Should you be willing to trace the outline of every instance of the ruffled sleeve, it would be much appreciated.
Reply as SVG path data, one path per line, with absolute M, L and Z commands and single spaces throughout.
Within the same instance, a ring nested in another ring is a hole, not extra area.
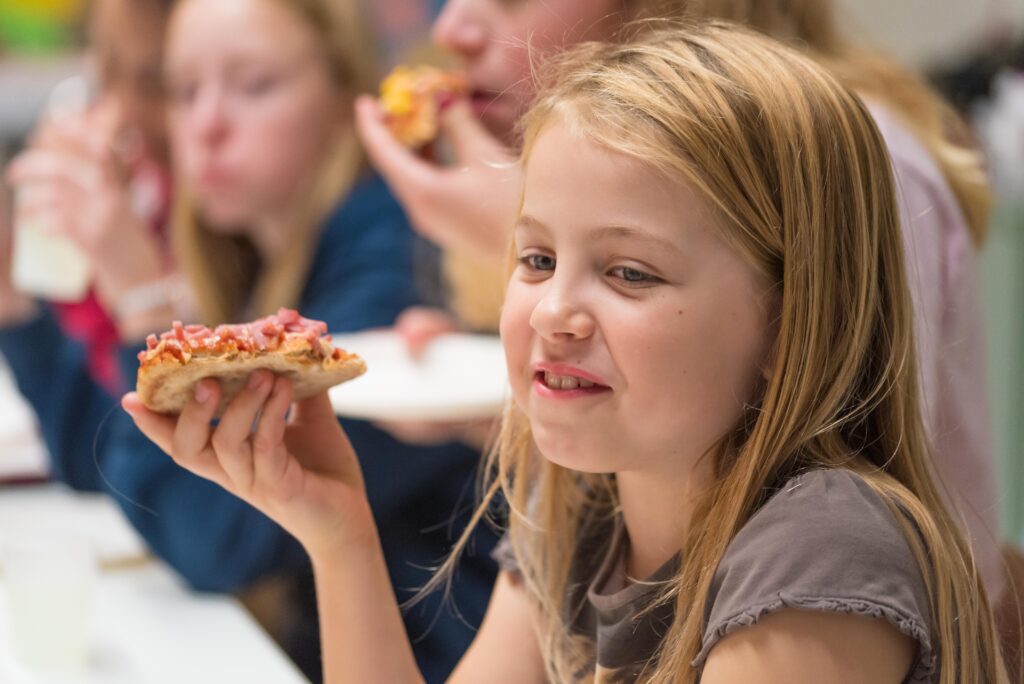
M 758 622 L 763 616 L 787 608 L 867 616 L 883 619 L 917 641 L 918 650 L 906 682 L 931 682 L 937 677 L 935 653 L 931 637 L 929 603 L 923 577 L 901 527 L 882 499 L 856 474 L 845 470 L 816 470 L 792 479 L 752 517 L 730 544 L 716 572 L 710 591 L 702 649 L 692 664 L 700 673 L 711 650 L 723 637 Z

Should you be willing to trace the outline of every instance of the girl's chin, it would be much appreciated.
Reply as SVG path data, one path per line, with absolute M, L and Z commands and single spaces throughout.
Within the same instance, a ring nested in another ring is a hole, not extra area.
M 590 446 L 574 442 L 570 444 L 557 439 L 550 439 L 538 438 L 535 433 L 534 439 L 540 453 L 546 460 L 558 466 L 574 471 L 586 473 L 608 473 L 616 470 L 610 458 L 601 454 Z
M 252 221 L 249 212 L 230 207 L 204 205 L 200 207 L 199 214 L 203 223 L 210 231 L 218 234 L 234 236 L 241 234 L 245 231 L 244 227 Z

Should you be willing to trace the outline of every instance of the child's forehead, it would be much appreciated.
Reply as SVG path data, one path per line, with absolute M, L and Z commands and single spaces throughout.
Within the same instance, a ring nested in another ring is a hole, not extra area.
M 581 127 L 556 119 L 538 133 L 523 159 L 525 176 L 523 190 L 523 206 L 559 199 L 573 199 L 579 202 L 581 212 L 607 211 L 615 207 L 638 209 L 653 205 L 669 205 L 676 211 L 708 213 L 711 205 L 697 184 L 691 181 L 690 176 L 677 170 L 672 170 L 627 151 L 612 148 L 588 134 Z

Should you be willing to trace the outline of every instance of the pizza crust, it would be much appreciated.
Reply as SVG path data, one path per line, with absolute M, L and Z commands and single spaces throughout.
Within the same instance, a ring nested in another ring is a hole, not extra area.
M 292 379 L 296 401 L 312 396 L 333 386 L 362 375 L 366 370 L 365 362 L 356 355 L 348 354 L 338 358 L 322 359 L 308 349 L 282 348 L 281 350 L 253 353 L 233 351 L 209 354 L 194 353 L 184 362 L 172 354 L 164 353 L 143 363 L 138 371 L 137 390 L 143 405 L 157 413 L 178 414 L 194 395 L 196 382 L 204 378 L 215 378 L 221 383 L 222 398 L 215 415 L 220 416 L 230 401 L 245 385 L 251 373 L 257 370 L 265 369 Z

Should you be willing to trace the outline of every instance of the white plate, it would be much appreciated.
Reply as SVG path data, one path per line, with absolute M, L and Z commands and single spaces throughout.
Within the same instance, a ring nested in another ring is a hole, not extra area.
M 372 420 L 405 421 L 458 421 L 493 417 L 499 413 L 508 394 L 506 364 L 500 339 L 496 336 L 457 334 L 447 334 L 432 340 L 420 358 L 412 359 L 400 337 L 392 331 L 374 331 L 362 333 L 333 335 L 334 345 L 361 356 L 367 363 L 367 372 L 363 376 L 330 389 L 330 397 L 336 413 L 341 416 Z

